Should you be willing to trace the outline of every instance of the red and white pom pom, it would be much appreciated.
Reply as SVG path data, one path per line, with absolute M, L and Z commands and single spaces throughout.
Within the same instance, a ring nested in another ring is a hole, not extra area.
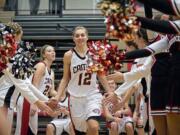
M 96 72 L 103 73 L 103 74 L 110 70 L 115 69 L 115 70 L 119 70 L 121 67 L 121 60 L 125 59 L 124 58 L 124 52 L 123 52 L 119 50 L 117 45 L 113 44 L 107 44 L 106 42 L 96 41 L 97 42 L 91 41 L 93 42 L 88 42 L 88 46 L 89 50 L 88 55 L 89 55 L 88 62 L 88 66 L 87 71 L 90 72 Z
M 135 10 L 136 12 L 135 5 L 135 0 L 102 0 L 102 1 L 98 3 L 98 7 L 100 8 L 102 12 L 105 17 L 106 29 L 106 35 L 105 33 L 106 38 L 117 38 L 124 41 L 133 40 L 134 38 L 134 33 L 136 33 L 138 31 L 139 27 L 139 21 L 138 23 L 137 18 L 135 15 Z
M 0 55 L 1 53 L 0 60 L 0 71 L 1 73 L 3 69 L 4 70 L 7 66 L 7 64 L 10 58 L 11 58 L 15 55 L 17 48 L 17 44 L 16 44 L 14 35 L 10 33 L 6 32 L 0 31 L 1 38 L 0 49 Z

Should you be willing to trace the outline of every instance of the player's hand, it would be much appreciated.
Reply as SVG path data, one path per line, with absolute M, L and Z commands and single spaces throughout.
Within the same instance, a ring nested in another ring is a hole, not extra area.
M 47 112 L 47 114 L 51 116 L 52 113 L 53 115 L 53 110 L 44 102 L 39 100 L 34 103 L 40 110 Z
M 114 113 L 114 116 L 121 118 L 123 114 L 122 113 L 121 111 L 118 111 Z
M 56 117 L 60 115 L 62 113 L 60 109 L 58 109 L 54 110 L 54 112 L 49 116 L 53 117 Z
M 51 113 L 47 113 L 46 111 L 41 111 L 41 113 L 40 111 L 41 115 L 46 116 L 56 117 L 60 115 L 61 113 L 61 111 L 57 109 L 55 110 Z
M 53 98 L 49 99 L 49 101 L 47 103 L 47 104 L 52 110 L 56 110 L 58 106 L 58 100 L 54 98 Z
M 58 116 L 62 113 L 59 106 L 57 106 L 56 109 L 55 109 L 51 112 L 50 113 L 46 111 L 41 111 L 41 113 L 45 116 L 49 115 L 49 116 L 53 117 L 57 117 Z
M 136 123 L 138 120 L 138 115 L 139 113 L 135 110 L 133 114 L 133 121 Z
M 37 111 L 38 113 L 38 109 L 36 105 L 32 104 L 30 110 L 30 116 L 34 116 Z
M 119 123 L 123 120 L 122 119 L 118 117 L 114 117 L 114 121 L 117 123 Z
M 107 101 L 105 97 L 106 96 L 103 96 L 102 103 L 103 106 L 107 106 L 110 102 Z
M 117 108 L 123 108 L 125 104 L 125 100 L 122 98 L 120 101 L 119 97 L 116 103 L 114 103 L 114 106 Z
M 69 110 L 68 112 L 67 108 L 62 106 L 61 108 L 60 106 L 60 111 L 66 115 L 69 115 Z
M 118 99 L 117 95 L 113 92 L 109 92 L 104 94 L 105 96 L 104 103 L 106 104 L 110 102 L 114 104 L 116 104 L 118 100 Z

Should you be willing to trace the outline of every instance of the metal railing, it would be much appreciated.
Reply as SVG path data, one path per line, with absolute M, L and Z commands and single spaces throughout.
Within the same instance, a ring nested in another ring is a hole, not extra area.
M 77 1 L 73 0 L 1 0 L 0 3 L 0 10 L 11 11 L 15 11 L 16 15 L 20 15 L 25 16 L 23 15 L 29 16 L 27 15 L 36 16 L 43 15 L 58 16 L 62 17 L 68 15 L 86 15 L 101 15 L 101 13 L 99 9 L 97 9 L 96 4 L 97 4 L 97 0 L 81 0 Z
M 61 17 L 63 16 L 62 12 L 64 8 L 64 4 L 63 6 L 64 0 L 2 0 L 0 4 L 0 10 L 9 11 L 15 11 L 16 15 L 31 15 L 35 16 L 42 15 L 57 15 Z

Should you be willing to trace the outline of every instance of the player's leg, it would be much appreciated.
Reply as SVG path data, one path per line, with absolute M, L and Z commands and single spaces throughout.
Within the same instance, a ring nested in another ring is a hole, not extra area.
M 98 119 L 100 118 L 101 114 L 102 107 L 101 105 L 102 99 L 102 95 L 100 93 L 96 93 L 96 94 L 91 95 L 87 97 L 87 111 L 86 109 L 87 113 L 87 135 L 98 135 L 99 133 L 99 124 Z
M 0 134 L 4 135 L 2 134 L 7 135 L 5 134 L 10 135 L 10 131 L 8 129 L 10 125 L 6 118 L 6 113 L 5 115 L 4 108 L 2 107 L 0 107 L 0 121 L 1 119 L 0 128 Z
M 99 133 L 99 123 L 96 119 L 96 117 L 90 117 L 87 121 L 87 126 L 88 130 L 87 131 L 87 135 L 93 135 L 91 134 L 95 135 L 98 135 Z
M 73 127 L 75 131 L 76 135 L 84 134 L 85 135 L 86 131 L 87 133 L 87 128 L 86 115 L 87 117 L 86 110 L 86 98 L 78 98 L 71 96 L 69 96 L 69 103 L 68 103 L 70 108 L 68 109 L 70 109 L 70 113 L 71 121 L 73 125 Z
M 66 124 L 66 120 L 62 119 L 56 119 L 52 121 L 47 125 L 46 131 L 46 135 L 61 135 L 63 133 L 64 125 Z
M 55 133 L 55 126 L 54 125 L 50 123 L 51 124 L 47 124 L 46 131 L 46 135 L 55 135 L 56 131 Z
M 66 118 L 65 121 L 66 121 L 64 125 L 64 131 L 65 131 L 70 135 L 75 135 L 74 129 L 72 124 L 70 118 Z
M 128 135 L 134 135 L 134 131 L 132 118 L 128 117 L 126 120 L 125 125 L 125 130 L 127 134 Z
M 144 135 L 145 134 L 144 127 L 143 122 L 144 124 L 143 119 L 140 119 L 140 117 L 137 121 L 136 126 L 138 135 Z
M 118 124 L 115 122 L 111 122 L 109 132 L 110 135 L 118 135 Z

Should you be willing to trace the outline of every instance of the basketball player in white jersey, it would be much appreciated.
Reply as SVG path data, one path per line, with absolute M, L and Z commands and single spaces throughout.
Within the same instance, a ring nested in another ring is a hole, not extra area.
M 85 132 L 89 135 L 98 135 L 99 124 L 97 120 L 97 119 L 101 114 L 101 102 L 102 96 L 97 86 L 97 80 L 96 75 L 98 75 L 99 79 L 99 80 L 106 91 L 110 89 L 109 87 L 105 76 L 94 72 L 92 73 L 87 72 L 88 60 L 88 49 L 87 45 L 88 35 L 87 29 L 84 27 L 79 26 L 77 27 L 76 27 L 73 33 L 73 40 L 75 43 L 75 47 L 71 50 L 67 51 L 64 55 L 64 70 L 63 77 L 59 86 L 57 99 L 58 98 L 59 100 L 62 94 L 62 93 L 65 89 L 67 86 L 67 90 L 70 95 L 69 99 L 70 115 L 72 119 L 72 123 L 74 126 L 76 134 L 80 133 Z
M 41 49 L 41 55 L 42 61 L 36 64 L 35 67 L 36 71 L 34 72 L 33 76 L 30 77 L 30 79 L 35 87 L 46 96 L 48 97 L 50 96 L 54 96 L 58 93 L 54 90 L 54 73 L 51 67 L 52 64 L 55 59 L 55 51 L 53 47 L 49 45 L 44 45 Z M 36 106 L 32 104 L 32 105 L 25 101 L 25 99 L 21 96 L 18 101 L 17 112 L 17 120 L 18 118 L 15 135 L 24 135 L 22 134 L 26 131 L 27 134 L 31 134 L 30 133 L 35 135 L 37 134 L 38 126 L 38 110 Z M 22 118 L 28 118 L 29 116 L 29 119 L 25 122 L 26 121 Z M 26 128 L 29 127 L 29 129 Z

